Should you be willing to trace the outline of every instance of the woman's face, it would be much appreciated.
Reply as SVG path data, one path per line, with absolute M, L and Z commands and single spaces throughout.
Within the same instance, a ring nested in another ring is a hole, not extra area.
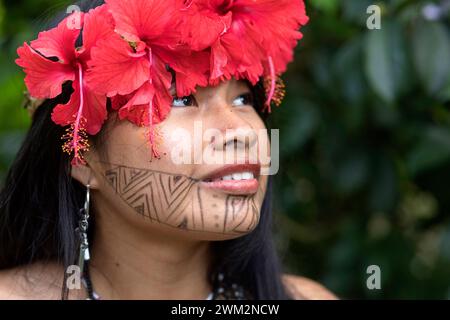
M 175 99 L 169 116 L 161 123 L 154 126 L 157 134 L 156 148 L 161 158 L 152 157 L 147 136 L 148 128 L 136 126 L 128 121 L 114 121 L 115 113 L 109 119 L 102 139 L 104 143 L 88 153 L 86 158 L 97 182 L 94 190 L 93 199 L 96 214 L 100 214 L 100 219 L 112 219 L 136 226 L 147 231 L 173 232 L 177 235 L 193 237 L 204 240 L 220 240 L 234 238 L 248 233 L 256 227 L 267 185 L 267 176 L 260 175 L 260 153 L 269 150 L 264 124 L 254 108 L 251 90 L 244 81 L 231 80 L 214 87 L 201 88 L 191 97 Z

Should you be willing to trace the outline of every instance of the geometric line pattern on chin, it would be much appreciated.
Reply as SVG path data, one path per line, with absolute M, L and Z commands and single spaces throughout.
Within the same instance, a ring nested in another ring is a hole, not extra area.
M 202 201 L 204 190 L 197 184 L 200 180 L 180 174 L 174 174 L 153 170 L 116 165 L 109 163 L 102 163 L 108 167 L 104 174 L 107 182 L 127 205 L 133 208 L 138 214 L 151 220 L 168 226 L 190 231 L 225 234 L 244 234 L 255 228 L 258 221 L 258 210 L 253 196 L 226 195 L 224 203 L 223 221 L 217 225 L 217 231 L 205 230 L 204 226 L 205 214 L 214 214 L 214 212 L 205 212 Z M 215 211 L 215 216 L 220 217 Z

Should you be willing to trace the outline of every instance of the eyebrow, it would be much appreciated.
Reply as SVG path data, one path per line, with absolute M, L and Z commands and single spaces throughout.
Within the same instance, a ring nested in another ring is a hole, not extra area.
M 249 81 L 244 79 L 239 79 L 241 80 L 237 80 L 238 85 L 239 84 L 241 83 L 245 85 L 247 89 L 249 89 L 251 92 L 253 87 L 252 85 Z
M 235 80 L 237 86 L 243 84 L 250 93 L 253 93 L 252 88 L 253 90 L 253 87 L 251 83 L 248 80 L 244 79 L 238 79 L 240 80 Z M 172 73 L 172 81 L 171 86 L 169 89 L 173 96 L 176 96 L 177 92 L 176 91 L 176 77 L 175 73 L 172 69 L 168 70 Z

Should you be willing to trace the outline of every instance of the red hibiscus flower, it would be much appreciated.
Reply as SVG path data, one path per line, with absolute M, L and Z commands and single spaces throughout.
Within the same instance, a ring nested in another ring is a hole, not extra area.
M 117 97 L 113 101 L 125 101 L 125 104 L 113 103 L 113 107 L 120 108 L 118 116 L 122 119 L 126 118 L 139 126 L 149 126 L 150 130 L 149 135 L 153 155 L 158 156 L 154 143 L 152 125 L 160 122 L 166 117 L 170 110 L 173 99 L 169 91 L 172 83 L 172 74 L 166 66 L 170 67 L 174 72 L 178 97 L 188 95 L 195 91 L 197 85 L 206 86 L 208 82 L 207 73 L 209 66 L 209 56 L 207 52 L 194 52 L 187 44 L 183 43 L 180 28 L 181 3 L 177 0 L 105 0 L 110 12 L 114 18 L 116 26 L 116 33 L 108 38 L 101 41 L 97 47 L 92 50 L 92 59 L 89 63 L 89 83 L 96 91 L 105 93 L 109 97 Z
M 84 162 L 82 153 L 88 150 L 87 134 L 94 135 L 99 132 L 103 123 L 107 116 L 106 103 L 106 97 L 91 90 L 87 85 L 85 77 L 91 50 L 96 44 L 98 40 L 114 32 L 113 20 L 103 5 L 85 14 L 77 12 L 63 20 L 57 27 L 39 34 L 37 40 L 32 41 L 30 45 L 26 43 L 18 49 L 19 58 L 15 61 L 19 66 L 23 67 L 26 74 L 25 82 L 31 96 L 35 98 L 46 99 L 54 98 L 62 93 L 62 85 L 68 81 L 72 81 L 72 87 L 73 91 L 67 104 L 57 104 L 52 113 L 52 121 L 62 126 L 69 126 L 67 134 L 63 137 L 66 141 L 62 149 L 73 156 L 72 164 L 76 165 Z M 81 32 L 82 27 L 83 46 L 76 49 L 76 42 Z M 74 25 L 74 21 L 79 21 L 79 26 Z
M 305 10 L 303 0 L 187 0 L 185 4 L 185 29 L 183 36 L 198 49 L 211 48 L 210 84 L 216 84 L 221 80 L 229 79 L 233 76 L 238 79 L 245 78 L 255 85 L 262 74 L 270 78 L 266 106 L 270 108 L 270 103 L 275 93 L 277 76 L 286 70 L 286 65 L 293 60 L 293 50 L 302 35 L 298 30 L 300 26 L 305 25 L 308 21 Z
M 39 34 L 38 39 L 19 48 L 17 63 L 26 73 L 25 82 L 32 97 L 38 99 L 53 99 L 62 93 L 64 83 L 71 82 L 72 90 L 68 103 L 56 105 L 52 113 L 52 121 L 62 126 L 69 126 L 62 149 L 73 156 L 72 164 L 84 163 L 82 155 L 88 148 L 87 135 L 94 135 L 99 132 L 107 116 L 107 98 L 111 98 L 112 107 L 118 111 L 120 119 L 126 119 L 140 126 L 148 126 L 151 149 L 154 156 L 159 156 L 155 148 L 155 136 L 153 125 L 163 121 L 170 111 L 172 100 L 170 89 L 174 81 L 177 96 L 182 97 L 195 92 L 197 86 L 215 85 L 231 78 L 246 79 L 255 85 L 263 76 L 267 97 L 266 106 L 269 112 L 272 101 L 278 105 L 283 95 L 280 77 L 293 57 L 293 50 L 302 35 L 298 29 L 308 22 L 303 0 L 106 0 L 106 4 L 86 13 L 75 13 L 62 21 L 57 27 Z M 79 37 L 83 43 L 81 47 L 75 47 Z M 79 25 L 74 27 L 76 19 Z

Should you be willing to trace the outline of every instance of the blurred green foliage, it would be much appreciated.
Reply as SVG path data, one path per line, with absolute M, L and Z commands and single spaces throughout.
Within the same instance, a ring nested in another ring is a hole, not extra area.
M 306 0 L 307 10 L 312 21 L 304 29 L 304 38 L 297 49 L 295 61 L 284 78 L 287 85 L 287 99 L 281 108 L 274 110 L 271 121 L 273 128 L 280 128 L 281 169 L 276 178 L 275 201 L 278 243 L 289 271 L 317 279 L 343 298 L 450 298 L 450 58 L 449 1 L 432 1 Z M 40 28 L 54 13 L 65 9 L 70 1 L 40 0 L 12 1 L 0 0 L 0 182 L 4 176 L 19 146 L 29 122 L 27 112 L 20 107 L 23 97 L 23 75 L 14 62 L 16 48 L 24 41 L 32 39 Z M 382 290 L 367 290 L 367 267 L 372 264 L 381 266 Z M 366 25 L 368 6 L 373 4 L 381 7 L 381 30 L 369 30 Z M 433 9 L 429 4 L 442 5 L 440 19 L 431 19 L 424 8 Z
M 15 65 L 14 61 L 16 58 L 16 50 L 24 41 L 28 41 L 35 38 L 39 30 L 51 20 L 53 15 L 61 11 L 65 11 L 69 1 L 41 0 L 14 1 L 6 0 L 0 0 L 0 90 L 1 94 L 0 103 L 0 182 L 4 178 L 6 171 L 19 147 L 24 135 L 25 130 L 29 127 L 30 121 L 28 114 L 21 106 L 23 104 L 25 87 L 23 81 L 24 76 L 19 67 Z
M 442 5 L 441 20 L 429 21 L 431 1 L 312 0 L 307 2 L 310 23 L 304 30 L 304 38 L 297 51 L 296 60 L 285 78 L 288 87 L 286 103 L 273 113 L 273 127 L 280 128 L 281 171 L 277 179 L 276 204 L 281 248 L 290 271 L 319 279 L 343 298 L 450 298 L 450 64 L 449 1 L 435 1 L 434 5 Z M 367 290 L 367 267 L 373 264 L 381 267 L 382 290 Z M 381 10 L 381 30 L 369 30 L 366 25 L 368 5 L 377 4 Z

